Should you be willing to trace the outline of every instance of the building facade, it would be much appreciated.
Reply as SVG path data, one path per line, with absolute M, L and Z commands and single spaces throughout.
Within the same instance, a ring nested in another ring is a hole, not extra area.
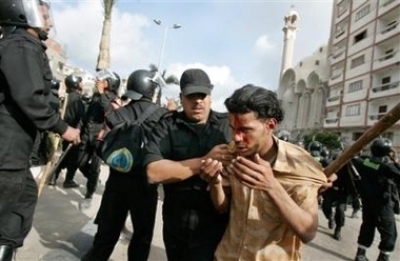
M 284 19 L 285 24 L 283 28 L 284 36 L 281 74 L 278 91 L 278 97 L 285 112 L 285 119 L 280 125 L 280 129 L 289 131 L 293 140 L 299 140 L 304 133 L 312 130 L 323 127 L 326 115 L 325 104 L 328 94 L 328 82 L 330 70 L 327 58 L 327 45 L 319 46 L 314 53 L 300 61 L 297 65 L 293 66 L 293 56 L 294 44 L 299 18 L 297 13 L 292 10 Z
M 357 140 L 363 133 L 380 119 L 400 101 L 400 0 L 335 0 L 333 4 L 331 35 L 328 48 L 331 70 L 329 82 L 329 94 L 326 101 L 326 117 L 323 124 L 323 128 L 338 131 L 345 140 Z M 400 121 L 381 135 L 392 140 L 396 149 L 400 151 Z

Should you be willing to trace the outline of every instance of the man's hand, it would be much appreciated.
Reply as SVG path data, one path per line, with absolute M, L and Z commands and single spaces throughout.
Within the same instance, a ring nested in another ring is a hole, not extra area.
M 206 159 L 210 158 L 221 162 L 223 166 L 225 166 L 229 165 L 234 158 L 234 155 L 228 144 L 222 144 L 214 146 L 205 156 L 204 159 Z
M 223 167 L 221 162 L 217 160 L 214 160 L 210 158 L 209 158 L 205 160 L 202 160 L 200 170 L 200 177 L 204 180 L 210 183 L 215 184 L 221 182 L 222 180 L 220 173 L 222 171 Z
M 333 186 L 333 182 L 337 180 L 338 177 L 337 177 L 336 173 L 334 173 L 328 177 L 327 182 L 323 184 L 320 188 L 318 192 L 321 193 L 325 191 Z
M 67 130 L 62 134 L 62 137 L 63 139 L 73 143 L 74 145 L 78 145 L 81 142 L 80 137 L 80 130 L 72 127 L 68 126 Z
M 257 153 L 253 161 L 252 161 L 243 157 L 238 157 L 227 167 L 227 171 L 229 175 L 233 175 L 243 184 L 251 188 L 266 191 L 274 187 L 277 182 L 278 182 L 273 175 L 273 171 L 268 161 L 264 161 Z
M 167 98 L 166 97 L 167 101 L 164 105 L 164 109 L 165 108 L 169 111 L 173 111 L 177 110 L 178 107 L 174 99 L 172 98 Z
M 108 84 L 107 80 L 96 80 L 95 85 L 97 89 L 100 94 L 103 94 L 105 89 L 108 88 Z

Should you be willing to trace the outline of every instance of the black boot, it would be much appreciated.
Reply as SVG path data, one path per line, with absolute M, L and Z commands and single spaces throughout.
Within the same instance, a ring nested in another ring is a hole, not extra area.
M 357 253 L 355 259 L 355 261 L 368 261 L 368 259 L 366 257 L 366 249 L 358 248 Z
M 0 245 L 0 261 L 11 261 L 13 257 L 14 253 L 14 248 L 8 245 Z
M 49 181 L 48 185 L 53 186 L 55 186 L 60 173 L 61 172 L 56 172 L 51 178 Z
M 340 228 L 336 228 L 334 233 L 333 238 L 339 241 L 341 240 L 341 230 Z
M 389 261 L 389 255 L 387 254 L 385 254 L 381 252 L 380 253 L 378 257 L 377 261 Z
M 328 220 L 328 227 L 329 229 L 333 229 L 335 224 L 335 222 L 333 216 L 331 216 Z

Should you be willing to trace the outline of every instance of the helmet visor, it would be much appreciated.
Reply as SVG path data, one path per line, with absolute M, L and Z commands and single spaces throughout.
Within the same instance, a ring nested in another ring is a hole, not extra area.
M 53 26 L 53 21 L 51 11 L 50 4 L 48 1 L 40 0 L 23 0 L 22 2 L 27 22 L 27 24 L 31 27 L 35 28 L 39 28 L 47 32 L 48 33 Z

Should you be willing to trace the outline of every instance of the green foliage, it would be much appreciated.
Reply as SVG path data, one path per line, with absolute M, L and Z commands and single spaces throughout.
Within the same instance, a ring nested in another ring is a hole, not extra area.
M 304 139 L 305 147 L 307 148 L 310 142 L 315 140 L 320 142 L 329 149 L 333 149 L 340 148 L 340 143 L 338 134 L 334 132 L 323 130 L 315 129 L 308 134 L 304 135 Z

